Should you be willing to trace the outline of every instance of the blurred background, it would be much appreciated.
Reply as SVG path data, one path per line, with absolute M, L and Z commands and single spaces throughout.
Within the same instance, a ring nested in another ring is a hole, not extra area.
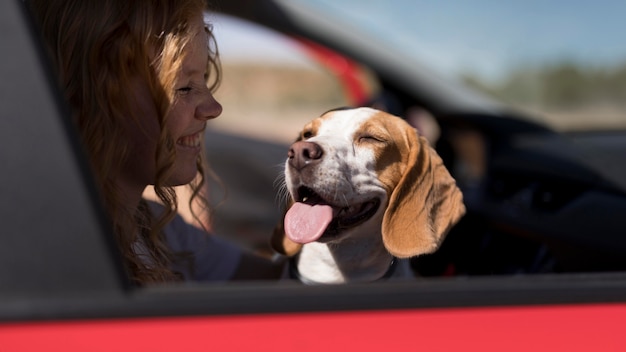
M 347 21 L 394 46 L 401 47 L 415 60 L 443 77 L 456 80 L 526 112 L 557 130 L 625 127 L 626 123 L 626 42 L 623 38 L 626 28 L 623 16 L 626 12 L 626 2 L 577 0 L 568 2 L 531 0 L 522 2 L 474 1 L 369 1 L 295 0 L 335 14 L 339 21 Z M 266 138 L 265 133 L 285 139 L 284 133 L 293 135 L 300 123 L 332 107 L 350 104 L 337 73 L 319 61 L 300 43 L 270 30 L 233 18 L 211 14 L 206 17 L 214 26 L 224 66 L 224 83 L 218 94 L 225 108 L 224 113 L 215 123 L 215 128 L 232 130 L 232 124 L 238 125 L 236 130 Z M 363 66 L 365 79 L 373 90 L 377 84 Z M 251 117 L 244 126 L 238 123 L 247 116 Z M 257 127 L 262 123 L 269 131 L 260 131 Z
M 358 41 L 382 41 L 390 52 L 401 54 L 400 60 L 408 60 L 433 80 L 452 81 L 522 113 L 520 117 L 531 119 L 561 132 L 624 129 L 626 125 L 626 41 L 622 38 L 626 30 L 626 2 L 606 0 L 542 1 L 504 2 L 489 0 L 443 2 L 404 0 L 382 1 L 286 0 L 278 2 L 285 6 L 297 6 L 304 11 L 324 13 L 324 25 L 331 29 L 341 27 L 358 29 Z M 207 143 L 208 158 L 220 180 L 211 183 L 209 192 L 215 211 L 211 225 L 215 232 L 257 249 L 263 246 L 280 216 L 280 175 L 288 147 L 304 124 L 324 112 L 335 107 L 369 104 L 368 99 L 380 96 L 382 83 L 366 66 L 299 38 L 286 36 L 264 27 L 218 13 L 206 13 L 206 21 L 213 25 L 223 66 L 223 80 L 216 97 L 224 107 L 223 115 L 208 124 Z M 428 111 L 416 105 L 419 116 L 429 116 Z

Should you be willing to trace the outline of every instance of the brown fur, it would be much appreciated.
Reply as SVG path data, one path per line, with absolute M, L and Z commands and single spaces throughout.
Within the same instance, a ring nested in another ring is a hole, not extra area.
M 403 171 L 399 173 L 382 169 L 380 176 L 383 183 L 395 184 L 384 215 L 382 226 L 382 233 L 385 246 L 392 255 L 401 258 L 410 257 L 432 252 L 437 249 L 452 226 L 457 223 L 465 212 L 465 207 L 462 200 L 462 194 L 451 175 L 445 167 L 442 160 L 424 137 L 418 136 L 415 130 L 406 123 L 394 122 L 396 127 L 401 126 L 399 133 L 394 138 L 398 145 L 398 149 L 403 157 Z M 383 119 L 389 121 L 389 115 Z
M 381 112 L 363 124 L 363 128 L 370 133 L 390 136 L 394 143 L 367 145 L 366 147 L 373 148 L 376 156 L 379 179 L 387 190 L 389 198 L 383 218 L 381 231 L 385 247 L 393 255 L 399 258 L 405 258 L 433 252 L 437 249 L 452 226 L 458 222 L 465 212 L 462 194 L 440 158 L 424 137 L 419 136 L 414 128 L 400 118 Z M 282 218 L 272 236 L 272 246 L 277 252 L 292 257 L 301 249 L 302 245 L 291 241 L 284 234 Z M 306 125 L 298 140 L 305 139 L 304 133 L 318 128 L 321 120 L 317 119 Z

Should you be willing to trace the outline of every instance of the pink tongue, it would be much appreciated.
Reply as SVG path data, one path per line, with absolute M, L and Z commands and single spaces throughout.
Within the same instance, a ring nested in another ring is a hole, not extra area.
M 321 237 L 329 223 L 331 222 L 333 214 L 332 206 L 326 205 L 310 205 L 303 203 L 297 202 L 289 209 L 285 216 L 284 224 L 287 237 L 293 241 L 299 243 L 304 244 L 315 241 Z

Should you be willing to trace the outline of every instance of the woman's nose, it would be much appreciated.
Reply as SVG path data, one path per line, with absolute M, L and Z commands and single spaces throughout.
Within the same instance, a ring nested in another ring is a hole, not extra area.
M 207 120 L 211 119 L 216 118 L 222 113 L 222 106 L 214 97 L 212 93 L 207 93 L 202 100 L 196 109 L 196 118 L 201 119 Z

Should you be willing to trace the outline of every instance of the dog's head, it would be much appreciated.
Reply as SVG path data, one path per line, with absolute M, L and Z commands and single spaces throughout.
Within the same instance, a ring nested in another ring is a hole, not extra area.
M 375 232 L 381 235 L 385 248 L 396 257 L 405 258 L 435 251 L 448 231 L 465 212 L 461 193 L 440 158 L 423 137 L 418 136 L 416 130 L 400 118 L 369 108 L 361 108 L 328 112 L 307 124 L 290 148 L 285 166 L 285 182 L 292 199 L 283 221 L 276 229 L 271 244 L 280 253 L 290 255 L 297 253 L 303 244 L 315 241 L 332 243 L 359 236 L 362 231 Z

